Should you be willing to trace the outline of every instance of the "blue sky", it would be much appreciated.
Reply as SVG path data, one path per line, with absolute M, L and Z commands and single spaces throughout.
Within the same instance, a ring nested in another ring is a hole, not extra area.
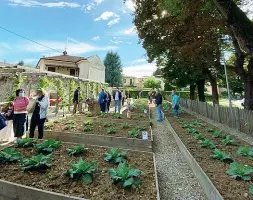
M 67 44 L 67 51 L 69 55 L 83 56 L 85 57 L 96 54 L 103 60 L 108 50 L 112 50 L 118 52 L 122 61 L 124 74 L 141 77 L 146 75 L 150 75 L 156 68 L 154 63 L 152 64 L 147 63 L 145 55 L 145 51 L 138 42 L 138 36 L 136 35 L 135 28 L 132 22 L 134 18 L 130 15 L 134 10 L 134 4 L 129 0 L 124 5 L 123 0 L 0 0 L 0 26 L 33 40 L 57 50 L 63 52 Z M 36 65 L 40 57 L 59 55 L 60 53 L 33 43 L 10 33 L 0 29 L 0 62 L 15 63 L 22 59 L 26 64 Z

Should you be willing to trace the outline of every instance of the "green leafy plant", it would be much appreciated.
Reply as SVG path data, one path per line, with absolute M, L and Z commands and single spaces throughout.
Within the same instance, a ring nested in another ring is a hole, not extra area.
M 212 149 L 216 148 L 216 145 L 211 141 L 207 139 L 203 140 L 205 141 L 199 141 L 199 143 L 201 146 L 202 147 L 207 147 Z
M 122 123 L 121 126 L 123 129 L 126 129 L 130 127 L 131 126 L 127 123 Z
M 214 129 L 209 127 L 209 128 L 206 129 L 207 132 L 212 133 L 214 132 Z
M 76 122 L 73 120 L 69 120 L 65 122 L 65 126 L 66 124 L 65 129 L 66 130 L 70 130 L 76 128 Z
M 116 133 L 116 129 L 114 128 L 108 128 L 107 131 L 108 134 L 115 134 Z
M 107 118 L 108 117 L 107 113 L 105 113 L 101 112 L 99 116 L 101 118 Z
M 84 130 L 83 128 L 84 132 L 88 132 L 92 130 L 93 127 L 91 125 L 88 125 L 84 126 Z
M 129 136 L 131 136 L 137 138 L 139 135 L 139 130 L 135 128 L 136 129 L 133 129 L 129 131 L 128 132 Z
M 85 112 L 85 116 L 90 117 L 92 117 L 93 116 L 91 112 L 90 111 L 86 111 L 88 112 Z
M 71 169 L 67 170 L 68 171 L 64 174 L 67 176 L 73 179 L 79 179 L 85 183 L 88 184 L 92 183 L 93 179 L 93 175 L 96 169 L 96 166 L 97 162 L 95 161 L 91 161 L 93 162 L 89 163 L 84 160 L 80 159 L 77 163 L 71 164 Z
M 221 131 L 216 131 L 218 130 L 214 131 L 214 133 L 212 135 L 213 138 L 222 138 L 223 136 Z
M 253 185 L 251 185 L 250 184 L 249 189 L 250 198 L 253 198 Z
M 16 143 L 17 147 L 32 147 L 33 145 L 34 139 L 32 138 L 22 138 L 24 139 L 17 140 L 17 145 Z
M 111 122 L 107 122 L 102 125 L 105 127 L 109 127 L 113 126 L 113 123 Z
M 218 149 L 214 149 L 214 154 L 210 156 L 213 157 L 211 158 L 217 159 L 221 161 L 229 163 L 233 162 L 232 157 L 231 159 L 231 155 L 221 151 Z
M 32 158 L 27 159 L 23 159 L 22 162 L 23 166 L 24 165 L 23 169 L 24 171 L 39 170 L 43 170 L 51 167 L 51 160 L 52 154 L 46 155 L 40 154 L 36 156 L 32 156 Z
M 112 113 L 112 118 L 116 119 L 120 119 L 121 117 L 120 113 Z
M 206 125 L 202 123 L 197 120 L 193 120 L 194 125 L 196 125 L 201 128 L 204 128 L 205 126 Z
M 69 124 L 73 125 L 76 125 L 76 122 L 73 120 L 69 120 L 64 123 L 67 125 L 71 125 Z
M 194 128 L 189 128 L 187 129 L 189 133 L 194 134 L 198 134 L 199 132 Z
M 104 156 L 104 160 L 108 162 L 111 162 L 115 164 L 125 161 L 126 161 L 127 156 L 127 152 L 123 151 L 125 152 L 120 152 L 120 150 L 116 148 L 113 148 L 108 151 L 110 152 L 105 153 Z
M 184 128 L 193 128 L 193 125 L 192 124 L 184 123 L 183 123 L 181 127 Z
M 79 156 L 83 154 L 84 152 L 88 150 L 89 149 L 84 147 L 86 146 L 82 145 L 76 145 L 76 146 L 74 145 L 72 146 L 68 149 L 67 150 L 68 155 L 73 156 Z
M 242 146 L 238 148 L 240 149 L 237 150 L 237 154 L 239 155 L 252 157 L 253 155 L 253 148 L 246 146 Z
M 235 140 L 233 138 L 232 140 L 228 134 L 225 138 L 225 139 L 222 140 L 222 144 L 225 145 L 232 145 L 236 146 L 237 145 Z
M 253 171 L 253 170 L 250 166 L 242 165 L 236 162 L 234 162 L 230 164 L 229 168 L 226 173 L 232 177 L 232 178 L 237 179 L 241 179 L 245 181 L 250 181 L 251 179 L 251 174 Z
M 21 153 L 15 150 L 17 149 L 14 148 L 6 148 L 1 151 L 0 152 L 0 163 L 8 163 L 15 162 L 19 161 L 22 157 L 21 158 Z
M 119 184 L 121 187 L 126 188 L 134 188 L 140 185 L 141 181 L 140 183 L 139 177 L 141 173 L 142 172 L 138 169 L 133 169 L 128 166 L 126 162 L 121 162 L 116 169 L 109 169 L 109 174 L 112 179 L 114 184 Z
M 45 129 L 49 129 L 48 130 L 53 128 L 54 127 L 54 123 L 52 122 L 45 122 L 44 125 Z
M 61 146 L 61 141 L 57 141 L 53 139 L 47 139 L 49 140 L 44 140 L 43 142 L 36 144 L 35 143 L 35 148 L 38 153 L 47 154 L 52 153 L 53 151 Z
M 140 131 L 145 131 L 146 130 L 146 126 L 144 125 L 140 126 L 137 126 L 136 129 Z
M 87 125 L 93 126 L 91 125 L 93 125 L 93 121 L 92 120 L 88 120 L 83 123 L 85 127 Z
M 198 140 L 206 139 L 206 138 L 203 134 L 199 133 L 200 134 L 194 134 L 194 136 L 193 137 Z

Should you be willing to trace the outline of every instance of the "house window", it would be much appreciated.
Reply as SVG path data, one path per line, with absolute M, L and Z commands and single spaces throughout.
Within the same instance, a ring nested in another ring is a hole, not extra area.
M 48 71 L 53 72 L 55 72 L 56 68 L 55 70 L 55 67 L 48 67 Z
M 70 69 L 70 74 L 71 76 L 75 76 L 77 74 L 75 72 L 77 71 L 74 69 Z
M 133 81 L 134 80 L 130 79 L 130 85 L 133 85 Z

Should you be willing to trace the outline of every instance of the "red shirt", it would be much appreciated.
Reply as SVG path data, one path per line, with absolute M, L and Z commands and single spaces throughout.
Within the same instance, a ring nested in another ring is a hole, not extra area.
M 26 113 L 27 105 L 29 104 L 29 100 L 28 97 L 18 97 L 14 100 L 13 104 L 14 110 L 14 114 L 17 113 Z

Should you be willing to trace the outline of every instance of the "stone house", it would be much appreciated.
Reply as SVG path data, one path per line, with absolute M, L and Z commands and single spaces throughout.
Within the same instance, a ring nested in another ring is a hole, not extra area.
M 48 72 L 46 71 L 54 72 L 66 75 L 77 77 L 82 79 L 86 79 L 97 82 L 105 83 L 105 67 L 98 56 L 96 55 L 87 58 L 68 55 L 66 51 L 64 51 L 62 55 L 57 56 L 47 57 L 40 58 L 40 59 L 36 67 L 41 72 Z

